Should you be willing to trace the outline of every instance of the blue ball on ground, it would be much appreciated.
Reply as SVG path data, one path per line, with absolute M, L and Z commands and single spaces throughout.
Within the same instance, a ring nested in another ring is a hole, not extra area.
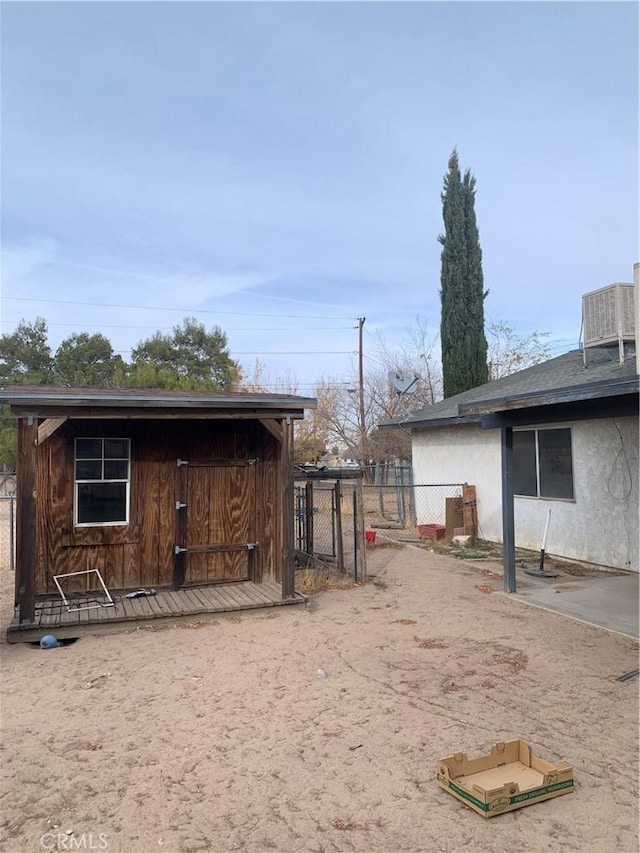
M 57 638 L 53 635 L 44 635 L 40 641 L 40 648 L 45 649 L 57 648 L 59 644 Z

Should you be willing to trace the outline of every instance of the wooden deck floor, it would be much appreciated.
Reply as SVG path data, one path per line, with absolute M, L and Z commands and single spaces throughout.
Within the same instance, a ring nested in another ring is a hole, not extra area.
M 54 633 L 58 639 L 73 638 L 85 633 L 90 634 L 106 633 L 151 623 L 158 625 L 168 622 L 196 620 L 216 614 L 306 603 L 306 597 L 296 592 L 294 599 L 283 599 L 281 586 L 273 583 L 257 584 L 250 582 L 197 587 L 175 591 L 160 590 L 154 595 L 135 598 L 114 595 L 115 606 L 94 608 L 70 612 L 61 600 L 44 600 L 36 603 L 35 623 L 21 626 L 15 616 L 7 630 L 7 642 L 31 642 L 39 640 L 44 633 Z

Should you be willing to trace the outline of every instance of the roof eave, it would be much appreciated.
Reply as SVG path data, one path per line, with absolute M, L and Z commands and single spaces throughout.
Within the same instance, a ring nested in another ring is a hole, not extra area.
M 392 422 L 382 423 L 378 425 L 378 429 L 395 430 L 425 429 L 462 424 L 480 423 L 480 416 L 447 416 L 449 417 L 417 419 L 399 422 Z
M 316 398 L 288 397 L 268 397 L 248 395 L 244 397 L 222 395 L 210 398 L 205 397 L 145 396 L 122 395 L 104 396 L 99 395 L 53 394 L 13 393 L 9 391 L 0 392 L 0 402 L 15 407 L 33 407 L 38 409 L 67 407 L 74 409 L 89 408 L 93 409 L 100 408 L 191 409 L 262 409 L 269 410 L 278 409 L 295 411 L 318 408 Z
M 571 386 L 543 392 L 506 396 L 502 398 L 477 401 L 459 405 L 460 414 L 466 416 L 477 416 L 495 412 L 506 411 L 590 400 L 632 394 L 637 394 L 640 386 L 639 377 L 636 375 L 625 379 L 611 380 L 579 386 Z

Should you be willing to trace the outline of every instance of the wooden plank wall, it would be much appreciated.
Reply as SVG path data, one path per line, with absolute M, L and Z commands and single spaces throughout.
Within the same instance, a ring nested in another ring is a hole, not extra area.
M 139 586 L 160 586 L 170 583 L 173 569 L 174 526 L 175 521 L 174 475 L 176 465 L 171 424 L 154 429 L 153 422 L 89 421 L 69 421 L 38 447 L 38 504 L 39 548 L 36 581 L 38 593 L 56 593 L 53 575 L 97 568 L 110 589 L 118 590 Z M 75 436 L 94 436 L 105 437 L 110 435 L 131 438 L 130 520 L 129 525 L 73 527 L 74 441 Z M 73 590 L 96 589 L 92 576 L 65 580 L 65 589 Z
M 187 469 L 187 494 L 183 499 L 187 504 L 187 538 L 184 544 L 188 549 L 197 548 L 202 550 L 194 553 L 188 552 L 186 560 L 187 568 L 185 582 L 190 583 L 209 583 L 222 580 L 249 579 L 249 555 L 247 550 L 207 550 L 207 545 L 241 544 L 256 541 L 256 466 L 247 464 L 249 459 L 256 459 L 256 423 L 240 425 L 224 421 L 213 430 L 210 424 L 200 422 L 194 425 L 184 445 L 184 456 L 189 462 Z
M 176 501 L 177 458 L 218 458 L 259 456 L 260 461 L 255 469 L 256 487 L 255 516 L 250 528 L 259 544 L 255 566 L 256 580 L 281 579 L 281 503 L 280 446 L 276 438 L 256 421 L 70 420 L 61 426 L 37 448 L 37 537 L 35 594 L 58 593 L 52 578 L 56 574 L 99 568 L 109 589 L 120 590 L 141 586 L 172 587 L 175 549 L 177 532 Z M 74 440 L 76 436 L 114 436 L 131 438 L 130 524 L 121 526 L 73 528 Z M 246 552 L 216 555 L 232 561 L 223 571 L 233 577 L 240 559 L 246 567 Z M 96 589 L 90 576 L 66 582 L 66 589 Z M 208 496 L 208 502 L 225 502 L 228 498 L 214 489 Z M 219 484 L 219 490 L 228 491 L 229 483 Z
M 282 580 L 283 598 L 291 598 L 294 594 L 295 571 L 294 556 L 294 462 L 293 441 L 293 422 L 290 420 L 283 424 L 283 436 L 281 452 L 282 500 L 282 532 Z

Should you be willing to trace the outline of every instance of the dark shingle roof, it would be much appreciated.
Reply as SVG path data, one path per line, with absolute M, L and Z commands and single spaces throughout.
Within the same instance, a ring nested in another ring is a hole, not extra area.
M 585 368 L 583 350 L 575 350 L 505 377 L 482 385 L 423 408 L 403 418 L 381 424 L 383 428 L 403 428 L 435 426 L 453 422 L 469 422 L 479 420 L 478 414 L 465 414 L 465 408 L 474 403 L 488 403 L 539 396 L 566 389 L 570 398 L 573 389 L 578 400 L 582 389 L 589 386 L 604 387 L 620 381 L 637 379 L 635 355 L 626 355 L 624 363 L 620 364 L 617 346 L 610 348 L 595 348 L 587 350 Z
M 275 406 L 286 409 L 315 408 L 317 403 L 316 399 L 292 395 L 245 392 L 207 392 L 155 389 L 126 389 L 76 388 L 60 386 L 7 386 L 0 389 L 0 401 L 11 405 L 78 406 L 90 405 L 95 408 L 143 406 L 161 408 L 165 407 L 184 408 L 199 406 L 203 408 L 220 408 L 271 407 Z

